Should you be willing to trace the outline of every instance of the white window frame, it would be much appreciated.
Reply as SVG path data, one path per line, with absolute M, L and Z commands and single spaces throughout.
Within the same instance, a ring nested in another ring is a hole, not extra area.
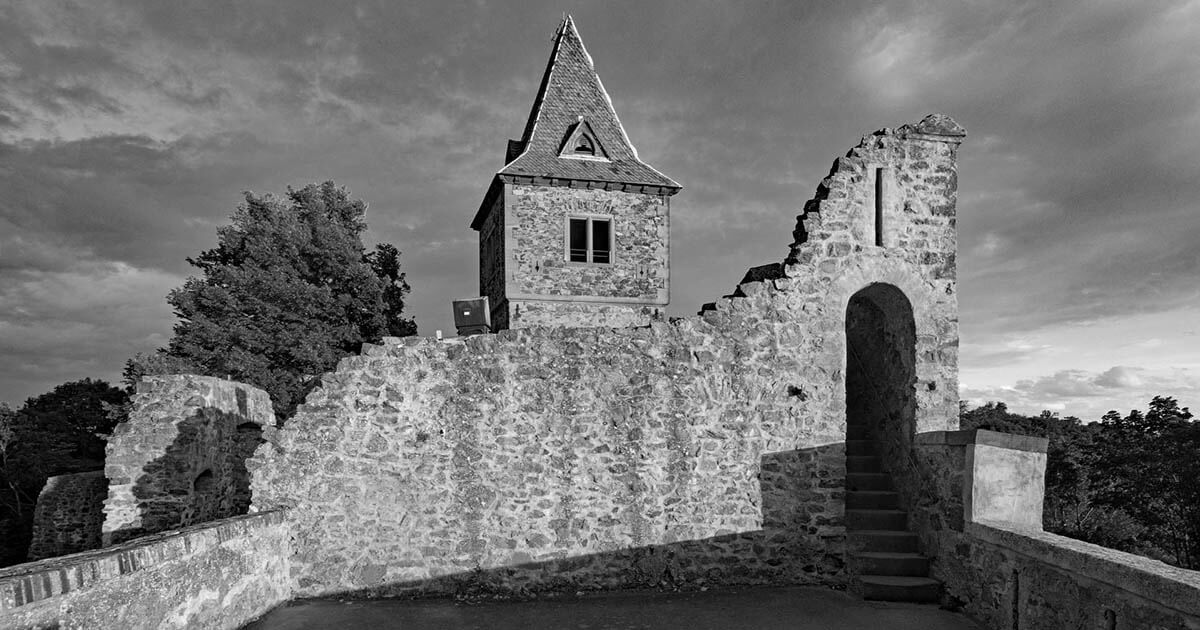
M 612 215 L 581 213 L 571 213 L 564 218 L 564 259 L 568 264 L 579 265 L 613 265 L 616 261 L 616 253 L 615 242 L 616 238 L 615 219 Z M 596 262 L 592 260 L 594 251 L 592 247 L 593 239 L 592 225 L 594 221 L 606 221 L 609 225 L 609 262 Z M 572 220 L 586 220 L 587 229 L 586 236 L 587 247 L 586 252 L 587 261 L 571 261 L 571 233 L 570 228 Z

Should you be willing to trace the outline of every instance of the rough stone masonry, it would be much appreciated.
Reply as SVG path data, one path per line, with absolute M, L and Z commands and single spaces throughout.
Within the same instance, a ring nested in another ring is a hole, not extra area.
M 878 370 L 877 379 L 908 377 L 912 382 L 878 384 L 908 392 L 901 402 L 880 407 L 881 421 L 899 426 L 886 439 L 902 442 L 917 432 L 957 428 L 957 317 L 955 287 L 956 150 L 965 132 L 946 116 L 929 116 L 918 124 L 875 132 L 838 160 L 796 223 L 795 240 L 784 262 L 763 279 L 745 283 L 703 315 L 634 328 L 529 328 L 441 343 L 432 339 L 389 339 L 341 362 L 287 424 L 249 461 L 255 509 L 287 508 L 295 527 L 293 567 L 300 594 L 442 592 L 481 582 L 500 590 L 613 587 L 668 583 L 836 582 L 844 580 L 844 499 L 848 306 L 856 295 L 886 317 L 910 322 L 909 346 L 886 355 L 909 365 Z M 891 466 L 913 504 L 921 497 L 906 461 Z

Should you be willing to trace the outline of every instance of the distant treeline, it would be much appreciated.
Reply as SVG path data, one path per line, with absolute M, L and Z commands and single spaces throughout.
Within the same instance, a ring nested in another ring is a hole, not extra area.
M 1186 407 L 1181 408 L 1173 397 L 1156 396 L 1145 412 L 1134 410 L 1125 416 L 1111 410 L 1098 422 L 1085 423 L 1074 417 L 1061 417 L 1048 411 L 1034 417 L 1010 413 L 1004 403 L 991 402 L 971 410 L 962 404 L 960 414 L 962 429 L 980 428 L 1049 438 L 1044 526 L 1047 531 L 1154 558 L 1188 569 L 1200 570 L 1200 425 Z

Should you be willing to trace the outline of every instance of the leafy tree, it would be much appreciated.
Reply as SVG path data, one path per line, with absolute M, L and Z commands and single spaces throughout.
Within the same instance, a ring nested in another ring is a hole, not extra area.
M 0 480 L 3 486 L 4 497 L 0 501 L 0 505 L 9 506 L 19 517 L 23 512 L 20 490 L 17 484 L 9 463 L 9 452 L 15 441 L 15 425 L 16 413 L 5 403 L 0 403 Z
M 363 343 L 376 342 L 385 335 L 400 336 L 416 334 L 415 322 L 402 316 L 404 299 L 409 289 L 399 265 L 399 250 L 383 243 L 367 254 L 363 245 L 365 203 L 350 198 L 346 189 L 327 182 L 289 190 L 284 197 L 247 193 L 228 225 L 218 229 L 218 245 L 187 261 L 201 272 L 167 297 L 179 319 L 168 347 L 152 360 L 134 360 L 126 367 L 126 379 L 185 366 L 201 373 L 234 379 L 261 387 L 270 394 L 279 417 L 287 417 L 315 383 L 316 376 L 333 368 L 340 358 L 360 351 Z
M 103 381 L 87 378 L 59 385 L 49 392 L 30 399 L 15 413 L 5 405 L 0 407 L 0 508 L 0 528 L 7 531 L 0 548 L 0 561 L 7 563 L 23 561 L 28 543 L 34 508 L 37 498 L 48 477 L 103 468 L 107 436 L 115 425 L 106 407 L 125 404 L 127 393 Z
M 1044 524 L 1047 530 L 1113 548 L 1150 556 L 1187 568 L 1200 569 L 1200 483 L 1200 426 L 1186 407 L 1181 408 L 1173 397 L 1154 397 L 1145 413 L 1135 409 L 1125 416 L 1110 410 L 1098 423 L 1084 424 L 1075 418 L 1061 418 L 1047 411 L 1035 418 L 1010 413 L 1003 403 L 990 403 L 974 409 L 959 408 L 962 428 L 988 428 L 1000 431 L 1045 437 L 1049 439 Z
M 1097 504 L 1130 514 L 1145 530 L 1133 543 L 1132 549 L 1189 568 L 1200 568 L 1200 495 L 1195 487 L 1200 475 L 1200 423 L 1193 422 L 1189 408 L 1180 408 L 1175 398 L 1155 396 L 1145 414 L 1135 409 L 1123 418 L 1114 412 L 1106 414 L 1099 426 L 1099 436 L 1091 478 L 1094 486 L 1094 499 Z

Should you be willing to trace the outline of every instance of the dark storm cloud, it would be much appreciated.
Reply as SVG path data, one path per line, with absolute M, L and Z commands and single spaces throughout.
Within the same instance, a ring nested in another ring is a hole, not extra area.
M 447 302 L 476 292 L 476 242 L 467 225 L 501 160 L 506 139 L 520 135 L 550 48 L 550 36 L 563 9 L 572 12 L 625 127 L 644 159 L 685 186 L 672 203 L 673 312 L 682 315 L 731 290 L 746 268 L 783 257 L 799 210 L 836 158 L 873 129 L 911 122 L 934 110 L 954 115 L 971 133 L 961 152 L 959 223 L 964 361 L 998 362 L 1032 356 L 1035 350 L 1008 347 L 995 340 L 1062 321 L 1108 317 L 1196 302 L 1200 135 L 1200 64 L 1195 3 L 1130 4 L 894 2 L 877 8 L 842 2 L 722 2 L 487 3 L 97 2 L 31 2 L 0 9 L 0 198 L 0 342 L 21 366 L 1 373 L 0 399 L 29 396 L 68 378 L 116 373 L 129 348 L 150 348 L 170 331 L 163 295 L 189 272 L 183 258 L 210 246 L 245 189 L 262 193 L 332 178 L 369 203 L 370 240 L 396 243 L 413 287 L 409 306 L 425 334 L 450 327 Z M 105 287 L 131 302 L 120 323 L 98 308 L 58 303 L 57 294 L 80 285 Z M 53 336 L 31 330 L 38 319 L 79 345 L 47 348 L 7 340 L 15 334 L 53 346 Z M 114 342 L 101 348 L 85 341 L 105 334 Z

